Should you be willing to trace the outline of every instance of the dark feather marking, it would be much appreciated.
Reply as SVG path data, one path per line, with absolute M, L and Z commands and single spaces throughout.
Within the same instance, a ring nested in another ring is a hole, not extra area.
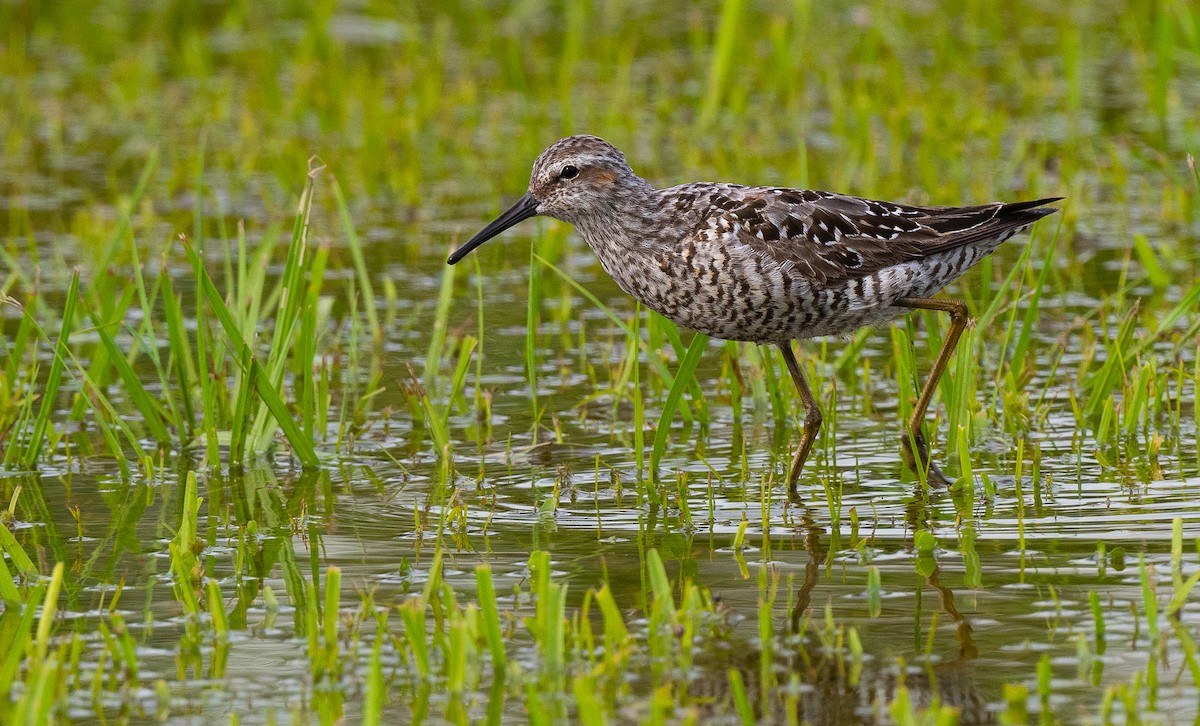
M 960 207 L 918 207 L 880 202 L 822 191 L 743 187 L 725 187 L 734 192 L 714 191 L 709 200 L 714 212 L 701 220 L 701 226 L 718 231 L 738 225 L 737 242 L 781 264 L 787 264 L 816 284 L 827 285 L 872 274 L 882 269 L 991 239 L 1006 238 L 1056 209 L 1041 207 L 1057 199 Z

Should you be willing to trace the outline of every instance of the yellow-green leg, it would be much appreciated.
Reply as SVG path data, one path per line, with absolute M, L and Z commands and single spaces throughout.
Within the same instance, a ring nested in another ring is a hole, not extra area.
M 797 484 L 802 470 L 822 423 L 822 415 L 796 359 L 790 344 L 780 344 L 779 346 L 788 369 L 799 392 L 805 408 L 805 417 L 801 442 L 792 462 L 789 473 L 789 495 L 794 501 L 799 499 Z
M 938 467 L 931 462 L 923 433 L 924 418 L 942 376 L 969 321 L 967 304 L 957 300 L 928 298 L 902 298 L 895 303 L 899 306 L 945 312 L 951 316 L 951 324 L 930 374 L 923 388 L 908 424 L 908 430 L 903 439 L 903 451 L 907 465 L 917 471 L 927 471 L 930 480 L 942 484 L 949 483 Z

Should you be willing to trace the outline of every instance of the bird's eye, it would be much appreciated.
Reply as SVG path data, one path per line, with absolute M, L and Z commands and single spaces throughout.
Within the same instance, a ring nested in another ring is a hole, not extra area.
M 579 170 L 576 166 L 568 165 L 561 170 L 560 175 L 561 179 L 572 179 L 578 176 Z

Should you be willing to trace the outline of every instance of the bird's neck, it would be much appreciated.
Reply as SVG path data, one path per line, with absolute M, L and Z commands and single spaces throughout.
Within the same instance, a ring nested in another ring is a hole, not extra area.
M 584 214 L 572 221 L 589 245 L 600 254 L 603 248 L 634 249 L 659 243 L 658 232 L 671 226 L 664 226 L 659 218 L 664 212 L 660 191 L 638 177 L 635 182 L 624 185 L 620 194 L 614 194 L 602 204 L 593 206 Z

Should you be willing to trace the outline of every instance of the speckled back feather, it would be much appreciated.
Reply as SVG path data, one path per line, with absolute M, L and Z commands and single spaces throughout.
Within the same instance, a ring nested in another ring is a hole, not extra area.
M 695 234 L 743 244 L 798 272 L 820 286 L 869 275 L 900 262 L 912 261 L 985 240 L 997 238 L 1014 229 L 1021 229 L 1056 210 L 1039 207 L 1057 199 L 957 207 L 922 207 L 877 201 L 824 191 L 720 184 L 692 184 L 662 191 L 664 195 L 678 193 L 709 204 L 709 210 Z

